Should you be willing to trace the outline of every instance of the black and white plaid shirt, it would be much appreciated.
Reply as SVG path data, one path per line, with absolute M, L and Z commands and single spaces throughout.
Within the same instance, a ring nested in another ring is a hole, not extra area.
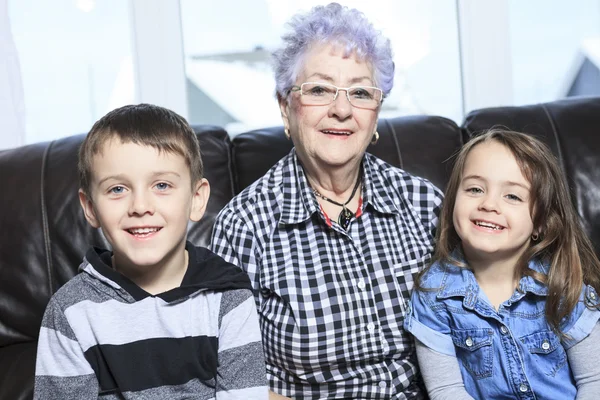
M 430 260 L 442 194 L 433 184 L 396 168 L 367 153 L 363 160 L 362 216 L 352 220 L 347 232 L 334 222 L 329 226 L 293 150 L 260 179 L 234 198 L 219 214 L 212 237 L 212 251 L 247 271 L 253 284 L 259 313 L 270 385 L 275 392 L 293 398 L 421 399 L 415 350 L 411 336 L 403 330 L 403 320 L 413 283 L 413 275 Z

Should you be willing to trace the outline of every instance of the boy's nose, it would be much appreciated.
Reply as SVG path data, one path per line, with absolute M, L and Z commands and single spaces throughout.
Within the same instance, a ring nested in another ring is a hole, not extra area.
M 151 200 L 150 196 L 144 193 L 134 193 L 131 198 L 131 201 L 129 211 L 129 215 L 135 215 L 154 214 L 154 207 Z

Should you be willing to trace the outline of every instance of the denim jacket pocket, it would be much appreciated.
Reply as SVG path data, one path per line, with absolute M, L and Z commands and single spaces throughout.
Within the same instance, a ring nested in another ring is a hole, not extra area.
M 548 376 L 555 376 L 558 371 L 567 363 L 567 358 L 566 353 L 557 335 L 548 330 L 548 331 L 537 332 L 532 334 L 521 337 L 520 340 L 528 351 L 533 365 L 535 365 Z
M 474 328 L 470 329 L 453 330 L 451 334 L 453 342 L 456 347 L 456 353 L 457 357 L 464 367 L 476 379 L 486 378 L 492 376 L 493 364 L 493 356 L 492 339 L 493 331 L 488 328 Z

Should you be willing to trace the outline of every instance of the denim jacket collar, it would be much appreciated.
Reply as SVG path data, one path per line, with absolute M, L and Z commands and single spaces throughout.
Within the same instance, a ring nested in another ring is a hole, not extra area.
M 463 297 L 463 305 L 468 309 L 472 310 L 477 302 L 480 288 L 472 271 L 467 267 L 461 267 L 444 261 L 444 273 L 437 296 L 438 299 L 444 299 L 452 297 Z M 547 286 L 529 276 L 525 276 L 520 279 L 519 284 L 519 289 L 513 295 L 509 301 L 514 303 L 524 297 L 528 292 L 540 296 L 547 296 L 548 292 Z M 528 267 L 533 270 L 546 274 L 548 271 L 548 265 L 536 259 L 530 261 Z M 465 263 L 464 259 L 460 254 L 455 252 L 456 259 Z

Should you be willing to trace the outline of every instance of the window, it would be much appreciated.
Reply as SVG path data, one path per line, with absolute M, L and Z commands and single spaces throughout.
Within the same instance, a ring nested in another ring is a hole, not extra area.
M 26 112 L 25 143 L 32 143 L 87 132 L 95 121 L 110 110 L 133 101 L 134 91 L 128 2 L 120 0 L 64 0 L 48 1 L 26 0 L 9 0 L 8 8 L 12 31 L 20 61 Z
M 570 96 L 600 94 L 600 2 L 596 0 L 583 0 L 576 2 L 566 2 L 559 0 L 533 0 L 527 1 L 509 0 L 510 44 L 511 48 L 514 104 L 519 105 L 551 101 Z
M 329 3 L 321 1 L 294 0 L 290 1 L 268 0 L 215 2 L 211 1 L 180 0 L 187 82 L 189 119 L 191 123 L 220 125 L 233 134 L 257 128 L 282 124 L 274 94 L 275 88 L 274 76 L 270 64 L 270 53 L 281 45 L 280 38 L 286 30 L 284 24 L 298 11 L 307 11 L 315 5 Z M 459 121 L 462 117 L 462 108 L 456 11 L 455 1 L 373 0 L 369 2 L 346 0 L 339 3 L 361 10 L 373 24 L 391 40 L 396 67 L 395 84 L 381 111 L 382 118 L 411 114 L 433 114 L 445 116 Z

